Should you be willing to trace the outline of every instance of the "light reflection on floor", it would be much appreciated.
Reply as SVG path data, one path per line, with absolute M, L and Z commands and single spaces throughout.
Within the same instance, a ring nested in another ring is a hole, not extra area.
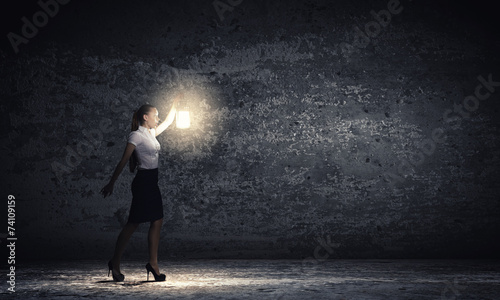
M 495 299 L 500 293 L 500 261 L 444 260 L 328 260 L 315 264 L 305 264 L 300 260 L 193 260 L 160 262 L 161 271 L 167 275 L 165 282 L 154 282 L 152 276 L 146 281 L 145 262 L 128 261 L 123 263 L 121 272 L 125 274 L 125 282 L 114 282 L 111 277 L 107 277 L 106 261 L 45 262 L 16 265 L 16 293 L 9 293 L 3 279 L 1 299 L 31 299 L 43 297 L 49 299 L 103 298 L 130 299 L 340 299 Z

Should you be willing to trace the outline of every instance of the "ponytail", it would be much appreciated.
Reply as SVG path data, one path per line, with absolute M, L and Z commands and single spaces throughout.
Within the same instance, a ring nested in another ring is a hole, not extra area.
M 129 169 L 131 173 L 135 173 L 134 172 L 137 166 L 137 159 L 136 155 L 135 150 L 134 150 L 131 155 L 129 161 Z M 134 112 L 131 127 L 131 131 L 133 131 L 137 130 L 139 126 L 138 123 L 137 116 L 137 112 L 138 111 Z
M 131 131 L 134 131 L 138 129 L 139 128 L 139 124 L 137 118 L 137 112 L 138 111 L 134 112 L 131 126 Z
M 144 122 L 144 114 L 147 114 L 154 106 L 147 104 L 141 106 L 138 110 L 134 112 L 132 120 L 131 129 L 131 131 L 135 131 L 138 130 L 139 126 Z M 130 172 L 134 173 L 134 172 L 137 167 L 138 161 L 137 163 L 137 158 L 135 150 L 134 150 L 129 160 L 129 168 Z

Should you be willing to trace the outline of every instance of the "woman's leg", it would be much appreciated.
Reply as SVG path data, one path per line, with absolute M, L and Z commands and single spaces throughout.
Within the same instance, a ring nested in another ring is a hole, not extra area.
M 150 223 L 149 233 L 148 235 L 149 257 L 149 262 L 157 274 L 161 274 L 159 273 L 158 260 L 158 250 L 160 237 L 160 233 L 162 225 L 163 219 L 159 219 Z
M 122 255 L 129 240 L 131 236 L 139 225 L 139 223 L 127 223 L 123 228 L 118 237 L 115 247 L 114 255 L 111 261 L 113 265 L 113 270 L 114 272 L 119 274 L 120 272 L 120 263 Z

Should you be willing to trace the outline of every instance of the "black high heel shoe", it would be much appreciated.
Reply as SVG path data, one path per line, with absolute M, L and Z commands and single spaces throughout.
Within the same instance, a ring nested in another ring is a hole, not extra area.
M 108 263 L 108 278 L 111 271 L 112 276 L 114 281 L 119 282 L 124 281 L 124 275 L 120 273 L 117 275 L 116 276 L 114 272 L 113 274 L 113 266 L 111 260 Z
M 149 273 L 150 271 L 153 275 L 155 279 L 155 281 L 165 281 L 166 277 L 165 274 L 161 274 L 157 275 L 154 270 L 150 264 L 151 263 L 147 263 L 145 267 L 146 267 L 147 273 L 147 279 L 149 282 Z

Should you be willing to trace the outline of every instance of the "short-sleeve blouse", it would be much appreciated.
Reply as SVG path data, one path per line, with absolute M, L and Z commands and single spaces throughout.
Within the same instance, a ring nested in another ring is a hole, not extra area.
M 155 129 L 151 129 L 149 130 L 145 127 L 139 126 L 138 130 L 131 131 L 128 136 L 128 143 L 134 144 L 136 146 L 135 151 L 137 156 L 138 164 L 138 169 L 153 169 L 158 168 L 159 153 L 160 149 L 160 145 L 155 136 Z

